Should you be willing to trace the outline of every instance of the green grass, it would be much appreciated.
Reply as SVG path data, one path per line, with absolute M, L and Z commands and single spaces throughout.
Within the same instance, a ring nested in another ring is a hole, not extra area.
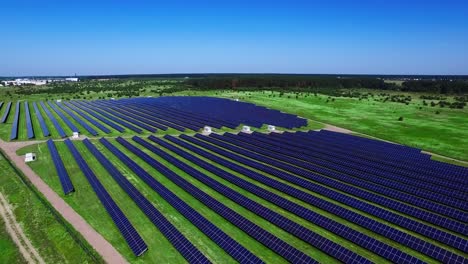
M 29 189 L 17 173 L 3 155 L 0 155 L 0 169 L 2 172 L 0 175 L 0 191 L 6 196 L 9 203 L 13 206 L 15 217 L 22 227 L 26 235 L 44 260 L 48 263 L 94 263 L 95 259 L 90 256 L 86 252 L 73 238 L 70 232 L 88 248 L 99 262 L 102 260 L 97 255 L 78 233 L 67 223 L 63 222 L 59 222 L 46 205 L 45 199 L 40 195 L 38 196 Z M 0 256 L 0 263 L 10 263 L 1 261 L 2 256 Z M 3 245 L 1 255 L 3 255 Z
M 385 103 L 371 99 L 367 101 L 354 98 L 337 98 L 333 101 L 326 103 L 328 96 L 318 94 L 317 98 L 312 95 L 307 97 L 301 96 L 297 99 L 291 94 L 286 93 L 281 97 L 275 92 L 275 97 L 267 97 L 272 92 L 222 92 L 218 91 L 200 92 L 190 91 L 190 95 L 214 96 L 228 98 L 243 98 L 242 100 L 291 113 L 310 119 L 334 125 L 383 139 L 418 148 L 435 153 L 457 159 L 468 161 L 468 154 L 466 150 L 468 146 L 468 109 L 457 109 L 423 106 L 418 94 L 412 94 L 413 100 L 409 105 L 391 102 Z M 399 117 L 403 117 L 404 121 L 398 121 Z M 182 92 L 178 95 L 184 95 L 188 92 Z M 382 91 L 372 91 L 376 94 Z M 292 98 L 287 98 L 289 94 Z M 440 110 L 440 114 L 435 113 Z
M 15 244 L 6 230 L 5 224 L 2 218 L 0 218 L 0 247 L 1 251 L 0 258 L 0 263 L 27 263 L 22 256 Z

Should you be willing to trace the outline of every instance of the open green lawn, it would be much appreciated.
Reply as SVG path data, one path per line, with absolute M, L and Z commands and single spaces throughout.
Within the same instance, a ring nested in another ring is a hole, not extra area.
M 418 94 L 410 94 L 414 98 L 409 105 L 393 102 L 383 102 L 372 100 L 359 100 L 355 98 L 344 98 L 338 97 L 326 103 L 328 96 L 322 95 L 304 97 L 303 95 L 296 99 L 294 94 L 285 93 L 281 98 L 278 92 L 274 93 L 275 97 L 269 97 L 270 92 L 224 92 L 220 91 L 198 92 L 179 92 L 177 95 L 186 95 L 213 96 L 229 98 L 242 98 L 241 100 L 299 115 L 306 118 L 334 125 L 372 136 L 410 146 L 419 148 L 442 155 L 462 160 L 468 161 L 468 109 L 457 109 L 423 106 Z M 404 94 L 400 92 L 391 92 L 395 94 Z M 403 121 L 398 121 L 399 117 L 403 117 Z M 373 91 L 375 95 L 380 91 Z M 441 112 L 436 115 L 436 111 Z
M 14 208 L 14 213 L 18 222 L 19 222 L 28 238 L 44 260 L 48 263 L 89 263 L 102 262 L 97 255 L 78 233 L 65 222 L 60 222 L 51 212 L 45 203 L 47 203 L 41 194 L 39 197 L 27 187 L 20 177 L 7 160 L 0 154 L 0 189 Z M 2 223 L 0 234 L 0 246 L 1 250 L 0 259 L 0 263 L 13 263 L 16 258 L 20 264 L 22 259 L 18 259 L 17 254 L 3 232 L 3 225 Z M 90 256 L 73 238 L 71 233 L 89 250 L 93 253 L 94 257 Z M 9 258 L 12 262 L 8 261 Z

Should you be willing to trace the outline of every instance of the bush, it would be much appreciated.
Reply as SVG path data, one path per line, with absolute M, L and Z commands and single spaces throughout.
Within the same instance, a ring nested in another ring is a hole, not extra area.
M 402 116 L 398 118 L 398 121 L 403 121 L 404 118 Z

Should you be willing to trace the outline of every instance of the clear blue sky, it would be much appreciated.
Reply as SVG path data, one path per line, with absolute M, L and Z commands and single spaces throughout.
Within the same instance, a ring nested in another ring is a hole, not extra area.
M 399 0 L 389 1 L 380 0 L 370 1 L 298 1 L 294 0 L 276 1 L 239 0 L 235 1 L 181 1 L 177 0 L 167 1 L 0 1 L 0 76 L 37 75 L 66 75 L 160 73 L 215 73 L 219 72 L 258 73 L 316 73 L 409 74 L 468 74 L 468 1 L 403 1 Z

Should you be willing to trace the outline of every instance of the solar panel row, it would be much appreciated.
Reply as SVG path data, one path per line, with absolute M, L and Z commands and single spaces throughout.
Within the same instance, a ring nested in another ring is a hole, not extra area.
M 140 127 L 149 131 L 153 133 L 157 131 L 158 130 L 153 127 L 148 125 L 143 122 L 141 122 L 141 118 L 134 115 L 131 115 L 125 114 L 125 112 L 117 108 L 113 107 L 106 106 L 102 103 L 97 101 L 93 101 L 95 102 L 89 103 L 96 107 L 100 108 L 102 110 L 107 112 L 132 124 L 134 124 L 130 126 L 137 128 L 138 129 L 140 129 L 134 126 L 136 126 Z
M 153 205 L 153 204 L 140 193 L 137 188 L 133 186 L 130 182 L 87 138 L 83 142 L 88 149 L 103 166 L 119 185 L 138 206 L 161 232 L 175 247 L 187 261 L 201 263 L 211 263 L 186 237 L 184 237 Z
M 104 138 L 100 138 L 100 142 L 107 148 L 127 166 L 149 186 L 162 197 L 200 230 L 209 237 L 235 259 L 242 263 L 262 263 L 261 260 L 234 240 L 204 217 L 194 209 L 159 182 L 130 158 Z
M 8 103 L 5 110 L 3 115 L 0 121 L 0 123 L 5 123 L 8 118 L 11 108 L 12 104 L 12 102 L 8 102 Z
M 57 114 L 65 123 L 71 130 L 73 132 L 80 132 L 79 128 L 70 121 L 59 109 L 55 104 L 50 101 L 47 101 L 48 104 Z
M 463 168 L 454 169 L 454 167 L 446 166 L 440 167 L 433 164 L 444 164 L 442 163 L 437 163 L 431 160 L 426 159 L 422 160 L 411 157 L 406 157 L 398 152 L 387 153 L 386 157 L 378 154 L 379 153 L 367 158 L 383 164 L 413 172 L 427 174 L 438 178 L 449 179 L 455 182 L 458 182 L 466 184 L 468 181 L 468 170 Z M 349 146 L 348 140 L 344 139 L 337 140 L 335 139 L 328 139 L 324 141 L 317 138 L 315 135 L 321 133 L 305 133 L 301 132 L 296 135 L 309 140 L 318 141 L 328 145 L 336 145 L 345 150 L 357 153 L 363 150 L 356 150 L 356 145 Z M 366 157 L 366 153 L 364 149 L 363 157 Z M 414 162 L 417 162 L 418 166 L 414 166 Z
M 248 151 L 230 144 L 225 143 L 219 140 L 213 139 L 218 136 L 211 133 L 210 138 L 197 133 L 196 137 L 211 143 L 231 150 L 261 162 L 263 162 L 305 178 L 309 179 L 327 186 L 361 198 L 374 203 L 387 207 L 428 222 L 462 234 L 468 232 L 467 226 L 457 221 L 414 207 L 408 205 L 404 203 L 393 200 L 356 187 L 344 184 L 340 181 L 324 177 L 318 174 L 289 164 Z
M 120 143 L 133 153 L 139 157 L 166 176 L 170 180 L 186 191 L 198 200 L 227 220 L 245 232 L 249 235 L 287 260 L 294 263 L 316 263 L 318 262 L 285 242 L 257 225 L 238 213 L 223 204 L 219 201 L 213 198 L 173 172 L 173 171 L 163 165 L 136 147 L 119 137 L 117 140 Z
M 34 132 L 32 124 L 31 117 L 30 113 L 29 106 L 28 102 L 24 102 L 25 113 L 26 115 L 26 119 L 27 135 L 28 139 L 30 139 L 34 138 Z
M 64 102 L 64 105 L 75 112 L 82 117 L 92 124 L 105 133 L 111 133 L 111 130 L 106 127 L 95 119 L 91 118 L 90 116 L 73 105 L 67 102 Z
M 309 194 L 294 187 L 278 181 L 243 166 L 238 165 L 230 160 L 240 161 L 231 155 L 231 160 L 212 154 L 203 149 L 187 143 L 175 137 L 166 135 L 165 138 L 170 141 L 210 160 L 239 173 L 264 184 L 277 190 L 285 193 L 310 204 L 370 230 L 376 233 L 389 238 L 395 241 L 432 257 L 440 261 L 447 262 L 446 260 L 450 260 L 450 262 L 459 258 L 459 256 L 439 247 L 433 245 L 424 240 L 417 238 L 399 230 L 386 225 L 372 219 Z M 468 249 L 468 245 L 467 241 L 460 238 L 455 241 L 456 247 L 464 251 Z M 175 149 L 166 143 L 164 146 L 177 153 Z M 415 226 L 419 231 L 421 228 L 421 224 L 414 222 Z M 216 152 L 222 156 L 225 156 L 222 152 Z
M 149 139 L 174 152 L 204 169 L 211 172 L 236 185 L 262 198 L 323 228 L 355 243 L 380 255 L 383 257 L 395 262 L 417 262 L 418 260 L 411 256 L 366 235 L 361 235 L 361 233 L 337 222 L 327 218 L 304 207 L 290 201 L 278 195 L 263 189 L 247 181 L 237 177 L 201 159 L 156 137 L 150 135 Z M 187 172 L 190 168 L 180 168 Z M 212 186 L 216 190 L 220 190 L 220 187 Z M 325 252 L 333 256 L 332 252 Z M 347 262 L 350 259 L 341 261 Z M 210 160 L 215 161 L 210 156 Z M 203 178 L 198 180 L 202 182 Z
M 84 107 L 88 108 L 86 109 L 91 109 L 96 112 L 105 117 L 118 124 L 128 128 L 133 131 L 137 133 L 143 133 L 142 129 L 139 128 L 123 120 L 118 118 L 114 115 L 112 115 L 96 107 L 92 104 L 88 102 L 82 101 L 78 101 L 77 103 Z
M 59 153 L 58 152 L 54 143 L 50 138 L 47 142 L 47 145 L 57 172 L 59 179 L 61 183 L 62 189 L 65 195 L 75 191 L 73 185 L 71 181 L 68 173 L 66 170 L 62 160 Z
M 370 214 L 376 217 L 395 224 L 433 239 L 460 249 L 464 251 L 468 250 L 468 243 L 463 239 L 446 232 L 437 229 L 414 220 L 407 218 L 373 205 L 365 203 L 360 200 L 314 183 L 310 181 L 294 176 L 288 173 L 254 161 L 212 145 L 190 136 L 182 135 L 180 137 L 192 143 L 241 163 L 280 178 L 303 188 L 306 188 L 314 192 L 325 196 L 354 208 Z M 172 141 L 176 139 L 168 135 L 164 137 Z M 311 202 L 310 205 L 315 205 L 315 202 Z
M 66 137 L 67 136 L 65 132 L 61 126 L 58 122 L 57 120 L 50 111 L 44 103 L 44 102 L 41 101 L 40 104 L 42 108 L 51 122 L 52 122 L 56 130 L 62 138 Z
M 431 195 L 440 202 L 449 205 L 453 205 L 458 202 L 463 201 L 464 197 L 460 198 L 456 195 L 455 197 L 450 195 L 454 191 L 445 190 L 436 185 L 410 180 L 406 177 L 367 166 L 360 164 L 358 160 L 351 161 L 350 159 L 338 158 L 332 155 L 326 155 L 323 151 L 306 149 L 305 144 L 296 144 L 260 133 L 255 132 L 251 134 L 239 133 L 240 137 L 248 137 L 258 142 L 262 142 L 262 147 L 271 150 L 275 148 L 281 148 L 282 152 L 296 158 L 315 163 L 321 165 L 325 165 L 331 163 L 345 167 L 357 174 L 368 175 L 374 175 L 367 180 L 376 182 L 411 193 L 418 196 L 429 198 Z
M 50 136 L 50 132 L 49 131 L 42 115 L 38 107 L 37 106 L 36 102 L 32 102 L 34 110 L 35 110 L 35 114 L 38 120 L 44 137 L 46 137 Z
M 12 127 L 10 136 L 10 140 L 13 140 L 18 138 L 18 129 L 19 121 L 20 107 L 20 103 L 21 102 L 17 101 L 15 111 L 14 119 L 12 125 Z
M 79 152 L 70 140 L 66 138 L 65 143 L 85 176 L 102 204 L 103 205 L 123 236 L 130 248 L 136 256 L 140 256 L 148 249 L 146 244 L 130 222 L 109 194 L 88 165 Z
M 91 110 L 79 104 L 75 101 L 71 101 L 70 104 L 82 110 L 95 118 L 100 121 L 106 124 L 120 132 L 124 132 L 125 130 L 124 128 L 111 121 Z
M 133 137 L 133 140 L 169 162 L 183 171 L 235 202 L 251 211 L 275 225 L 292 234 L 306 242 L 343 262 L 368 263 L 370 262 L 363 257 L 346 248 L 327 239 L 287 218 L 260 204 L 252 200 L 230 188 L 221 184 L 197 170 L 175 158 L 142 139 L 138 137 Z
M 98 135 L 98 132 L 93 128 L 86 122 L 85 122 L 72 111 L 65 107 L 60 103 L 57 103 L 58 108 L 62 109 L 64 111 L 73 119 L 86 129 L 91 135 L 96 136 Z M 76 132 L 78 132 L 77 130 Z
M 419 197 L 409 190 L 406 192 L 399 191 L 402 185 L 397 183 L 392 185 L 386 180 L 379 181 L 374 175 L 368 175 L 355 171 L 343 166 L 337 165 L 331 162 L 322 162 L 318 160 L 308 159 L 304 159 L 300 154 L 298 155 L 294 152 L 287 152 L 280 147 L 274 148 L 268 148 L 265 143 L 256 141 L 248 137 L 240 137 L 226 132 L 223 136 L 212 134 L 215 138 L 255 152 L 263 155 L 286 163 L 293 164 L 298 167 L 322 174 L 347 183 L 384 195 L 409 204 L 423 208 L 436 213 L 445 215 L 461 221 L 468 220 L 468 217 L 461 211 L 451 207 L 456 207 L 462 210 L 468 209 L 468 205 L 464 202 L 460 201 L 454 201 L 448 198 L 446 199 L 428 193 L 420 193 Z M 440 202 L 444 202 L 451 206 L 441 205 Z M 441 198 L 441 200 L 436 199 Z

